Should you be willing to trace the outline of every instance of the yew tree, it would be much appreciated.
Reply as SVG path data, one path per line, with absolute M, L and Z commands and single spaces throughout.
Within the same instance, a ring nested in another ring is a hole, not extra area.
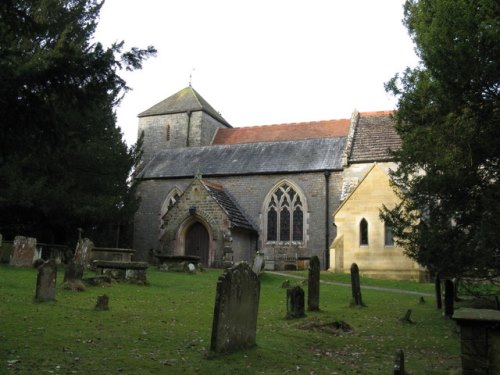
M 124 42 L 118 42 L 106 48 L 93 39 L 103 1 L 93 0 L 2 0 L 0 5 L 0 232 L 7 238 L 18 234 L 37 237 L 40 242 L 64 242 L 76 240 L 78 226 L 91 233 L 104 233 L 110 226 L 129 221 L 137 207 L 129 177 L 138 156 L 138 147 L 128 148 L 117 125 L 114 109 L 127 90 L 126 82 L 119 76 L 122 70 L 140 69 L 144 59 L 156 52 L 154 48 L 124 50 Z
M 500 81 L 500 4 L 497 0 L 407 0 L 404 7 L 404 21 L 421 62 L 418 66 L 395 76 L 385 87 L 398 97 L 396 119 L 398 132 L 402 140 L 402 148 L 394 154 L 400 165 L 392 174 L 393 183 L 402 198 L 401 204 L 393 209 L 384 209 L 380 215 L 392 224 L 398 242 L 408 255 L 433 272 L 455 277 L 466 276 L 494 278 L 500 275 L 500 112 L 499 104 Z

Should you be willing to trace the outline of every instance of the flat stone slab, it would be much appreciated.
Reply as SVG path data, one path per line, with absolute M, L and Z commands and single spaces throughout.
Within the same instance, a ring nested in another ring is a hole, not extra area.
M 452 319 L 459 321 L 473 321 L 496 322 L 500 322 L 500 310 L 484 309 L 462 308 L 455 310 Z
M 134 262 L 112 261 L 111 261 L 94 260 L 92 263 L 95 267 L 100 268 L 124 269 L 131 269 L 144 270 L 148 268 L 149 264 L 146 262 L 142 262 L 138 261 Z
M 197 264 L 200 260 L 200 257 L 196 256 L 184 255 L 155 255 L 155 256 L 159 261 L 161 263 L 177 263 L 188 262 Z

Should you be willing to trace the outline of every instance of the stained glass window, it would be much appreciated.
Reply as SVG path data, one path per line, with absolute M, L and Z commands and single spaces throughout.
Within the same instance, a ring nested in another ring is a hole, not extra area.
M 302 241 L 303 239 L 303 214 L 301 208 L 302 207 L 296 207 L 293 213 L 293 241 Z
M 276 241 L 277 239 L 277 213 L 273 206 L 271 207 L 268 212 L 267 217 L 267 240 L 270 241 Z

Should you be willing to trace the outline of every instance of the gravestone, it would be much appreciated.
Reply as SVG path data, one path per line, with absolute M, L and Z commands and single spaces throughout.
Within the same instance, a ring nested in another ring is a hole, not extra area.
M 309 263 L 308 286 L 308 311 L 319 311 L 319 303 L 320 281 L 320 264 L 318 256 L 312 256 Z
M 65 265 L 64 282 L 69 281 L 82 280 L 84 272 L 84 265 L 76 262 L 73 258 Z
M 57 272 L 57 266 L 55 260 L 51 259 L 43 263 L 38 267 L 38 271 L 36 285 L 36 290 L 35 301 L 38 302 L 54 301 L 55 299 L 56 284 Z
M 264 255 L 258 252 L 257 252 L 254 259 L 252 267 L 252 269 L 257 275 L 261 275 L 260 274 L 264 268 Z
M 451 318 L 453 314 L 454 310 L 454 298 L 455 300 L 454 285 L 451 279 L 446 279 L 444 283 L 445 294 L 444 295 L 444 316 Z
M 256 346 L 256 333 L 258 309 L 260 293 L 260 282 L 258 277 L 246 262 L 241 262 L 234 266 L 225 270 L 223 274 L 219 277 L 217 284 L 213 323 L 212 327 L 211 346 L 210 351 L 213 353 L 227 353 L 249 348 Z
M 352 305 L 357 306 L 365 306 L 362 300 L 361 289 L 360 282 L 359 269 L 356 263 L 352 263 L 350 271 L 351 273 L 351 277 L 352 299 Z
M 2 246 L 2 242 L 3 238 L 2 234 L 0 232 L 0 248 Z
M 394 365 L 394 369 L 393 374 L 396 375 L 405 375 L 405 369 L 404 362 L 405 362 L 404 358 L 404 354 L 403 350 L 400 349 L 396 351 Z
M 109 310 L 109 297 L 105 294 L 101 296 L 98 296 L 95 308 L 95 310 L 102 311 Z
M 73 260 L 76 264 L 82 265 L 84 269 L 88 267 L 90 263 L 91 256 L 94 245 L 92 241 L 87 238 L 78 240 L 74 255 Z
M 442 307 L 442 300 L 441 293 L 442 295 L 441 288 L 441 281 L 439 275 L 437 275 L 435 279 L 435 287 L 436 305 L 437 309 L 441 309 Z
M 290 319 L 295 318 L 300 318 L 305 316 L 304 307 L 304 290 L 299 286 L 295 286 L 287 289 L 287 314 L 286 318 Z
M 36 246 L 36 238 L 28 238 L 21 236 L 16 236 L 14 240 L 13 247 L 14 248 L 12 257 L 10 261 L 10 265 L 18 267 L 32 266 L 35 254 Z

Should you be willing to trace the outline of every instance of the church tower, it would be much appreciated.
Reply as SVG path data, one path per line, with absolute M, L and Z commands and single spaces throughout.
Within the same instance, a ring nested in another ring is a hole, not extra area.
M 213 138 L 218 128 L 233 128 L 203 97 L 201 97 L 190 85 L 138 115 L 139 119 L 138 138 L 144 133 L 143 146 L 143 162 L 147 163 L 160 151 L 167 148 L 178 148 L 209 145 Z

